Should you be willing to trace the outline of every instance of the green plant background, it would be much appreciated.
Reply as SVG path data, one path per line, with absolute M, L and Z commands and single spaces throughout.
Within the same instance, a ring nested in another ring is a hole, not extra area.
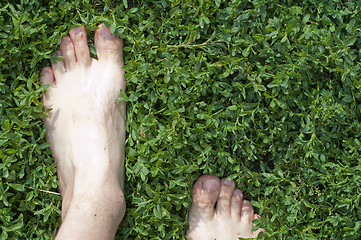
M 41 69 L 50 64 L 49 59 L 58 48 L 61 39 L 71 28 L 82 25 L 87 28 L 91 50 L 94 55 L 93 35 L 97 25 L 103 21 L 117 34 L 125 39 L 124 55 L 128 91 L 123 98 L 127 100 L 126 185 L 127 212 L 117 234 L 117 239 L 185 239 L 187 211 L 191 203 L 191 188 L 197 178 L 205 173 L 232 178 L 264 218 L 256 224 L 267 229 L 266 239 L 361 239 L 361 169 L 360 162 L 361 104 L 360 83 L 361 31 L 361 0 L 307 0 L 303 1 L 281 0 L 204 0 L 106 1 L 88 0 L 20 1 L 0 1 L 0 227 L 0 239 L 53 239 L 60 222 L 61 199 L 57 192 L 56 168 L 44 136 L 41 96 L 45 89 L 37 82 Z

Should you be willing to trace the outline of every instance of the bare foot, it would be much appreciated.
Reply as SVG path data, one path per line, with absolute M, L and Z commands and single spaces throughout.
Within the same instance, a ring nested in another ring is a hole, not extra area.
M 97 52 L 98 60 L 90 58 L 85 27 L 79 27 L 71 30 L 68 36 L 63 38 L 60 44 L 60 49 L 58 53 L 64 60 L 53 63 L 51 67 L 44 68 L 40 80 L 43 84 L 49 84 L 49 87 L 43 97 L 44 109 L 52 109 L 44 120 L 47 131 L 47 138 L 58 168 L 58 176 L 60 184 L 60 191 L 63 199 L 62 210 L 62 219 L 66 216 L 69 206 L 75 198 L 84 199 L 89 198 L 93 199 L 98 195 L 104 200 L 110 198 L 114 206 L 113 210 L 119 224 L 125 212 L 125 205 L 123 192 L 124 172 L 125 110 L 125 102 L 115 104 L 115 100 L 120 96 L 120 89 L 125 90 L 125 81 L 123 68 L 123 41 L 116 36 L 111 34 L 109 29 L 101 24 L 95 33 L 95 47 Z
M 194 185 L 193 194 L 193 200 L 189 215 L 189 229 L 187 232 L 187 240 L 238 240 L 240 237 L 245 238 L 254 238 L 265 229 L 258 229 L 256 232 L 252 231 L 253 224 L 252 220 L 260 217 L 254 213 L 253 207 L 248 201 L 244 200 L 242 192 L 238 189 L 235 190 L 235 183 L 232 181 L 220 180 L 217 177 L 209 175 L 203 175 L 198 179 Z M 216 202 L 217 204 L 215 209 Z

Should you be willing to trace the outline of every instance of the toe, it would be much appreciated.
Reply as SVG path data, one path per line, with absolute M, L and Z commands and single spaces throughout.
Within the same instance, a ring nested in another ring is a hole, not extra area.
M 41 72 L 41 76 L 39 80 L 44 84 L 54 85 L 53 84 L 55 83 L 55 79 L 53 69 L 50 67 L 45 67 Z
M 82 25 L 81 27 L 75 28 L 70 31 L 69 34 L 74 46 L 77 62 L 80 66 L 89 66 L 91 62 L 89 50 L 88 46 L 86 30 Z
M 242 204 L 243 198 L 243 194 L 240 189 L 236 189 L 233 194 L 231 200 L 231 214 L 232 218 L 239 221 L 241 217 Z
M 52 62 L 52 67 L 55 77 L 55 78 L 60 74 L 66 72 L 65 63 L 63 59 L 63 57 L 61 51 L 59 51 L 52 57 L 58 58 L 62 58 L 62 60 L 56 60 L 56 62 Z
M 201 220 L 206 221 L 212 219 L 214 214 L 214 207 L 219 195 L 220 187 L 220 181 L 217 177 L 209 175 L 203 175 L 198 179 L 194 185 L 193 192 L 193 197 L 191 210 L 189 215 L 189 219 L 190 223 L 194 220 Z
M 95 33 L 95 45 L 98 58 L 101 61 L 116 61 L 114 62 L 122 61 L 123 41 L 123 40 L 119 38 L 114 34 L 112 35 L 109 28 L 107 28 L 102 24 L 101 23 Z
M 235 183 L 232 181 L 228 181 L 224 178 L 221 182 L 221 186 L 219 198 L 217 204 L 217 214 L 222 216 L 222 215 L 226 216 L 230 216 L 231 212 L 231 201 L 233 193 L 235 189 Z
M 261 232 L 265 233 L 265 229 L 264 228 L 261 228 L 257 229 L 257 230 L 253 232 L 254 237 L 257 237 L 260 232 L 261 234 Z M 254 214 L 254 218 L 252 219 L 259 219 L 260 217 L 260 215 L 256 214 Z
M 60 45 L 61 54 L 62 54 L 64 61 L 65 67 L 67 71 L 71 71 L 75 66 L 76 62 L 76 55 L 73 42 L 72 41 L 70 38 L 71 37 L 64 37 L 61 42 Z
M 55 75 L 52 67 L 45 67 L 41 72 L 41 76 L 39 79 L 42 84 L 48 84 L 49 86 L 49 87 L 43 95 L 42 98 L 44 106 L 44 110 L 45 110 L 52 106 L 51 105 L 48 100 L 51 93 L 50 93 L 53 86 L 56 84 L 55 79 Z M 45 123 L 47 120 L 47 118 L 45 118 Z
M 242 203 L 241 218 L 241 222 L 246 225 L 251 223 L 251 222 L 254 218 L 254 211 L 253 207 L 249 201 L 245 200 Z

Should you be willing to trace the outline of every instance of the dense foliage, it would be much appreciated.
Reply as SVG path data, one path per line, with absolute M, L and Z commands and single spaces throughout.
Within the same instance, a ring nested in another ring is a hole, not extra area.
M 13 1 L 0 1 L 0 239 L 52 239 L 60 223 L 60 197 L 57 193 L 56 167 L 44 136 L 41 96 L 45 89 L 38 82 L 40 70 L 50 63 L 49 59 L 58 48 L 61 39 L 73 27 L 83 25 L 87 28 L 92 52 L 95 53 L 92 37 L 97 25 L 104 21 L 117 34 L 125 39 L 125 53 L 127 91 L 122 98 L 128 101 L 127 110 L 126 187 L 127 213 L 119 229 L 117 239 L 185 239 L 187 212 L 191 202 L 190 191 L 195 180 L 202 174 L 209 173 L 220 177 L 229 176 L 252 202 L 263 217 L 256 225 L 267 229 L 266 239 L 361 239 L 361 168 L 360 164 L 361 108 L 361 64 L 361 0 L 307 0 L 303 1 L 281 0 L 199 0 L 111 1 L 85 0 Z

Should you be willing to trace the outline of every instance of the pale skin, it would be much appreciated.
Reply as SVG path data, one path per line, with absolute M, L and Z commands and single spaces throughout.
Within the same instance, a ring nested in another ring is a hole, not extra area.
M 47 136 L 54 158 L 57 163 L 60 192 L 62 196 L 62 224 L 55 239 L 82 239 L 86 240 L 99 239 L 114 239 L 116 232 L 125 212 L 126 206 L 123 193 L 124 187 L 124 152 L 126 109 L 125 102 L 115 102 L 120 95 L 120 89 L 125 90 L 125 81 L 123 68 L 123 40 L 111 34 L 109 29 L 101 24 L 95 33 L 95 46 L 98 59 L 94 59 L 90 57 L 85 27 L 74 28 L 70 31 L 68 36 L 63 38 L 60 44 L 59 54 L 63 59 L 43 69 L 40 82 L 50 85 L 43 97 L 44 109 L 51 109 L 44 121 L 47 131 Z M 206 175 L 200 177 L 194 185 L 192 205 L 189 214 L 189 228 L 187 232 L 187 240 L 234 240 L 240 237 L 247 238 L 255 238 L 263 229 L 252 232 L 253 225 L 252 220 L 259 217 L 254 212 L 251 204 L 243 199 L 242 191 L 235 189 L 234 181 L 221 180 L 214 176 Z

